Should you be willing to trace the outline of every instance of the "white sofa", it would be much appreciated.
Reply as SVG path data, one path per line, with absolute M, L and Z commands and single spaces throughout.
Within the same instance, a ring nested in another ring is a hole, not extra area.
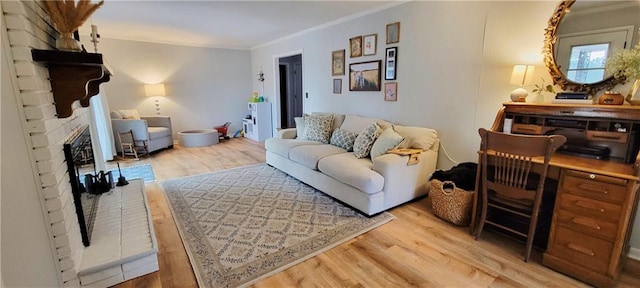
M 428 128 L 393 125 L 383 120 L 349 115 L 334 114 L 332 131 L 339 128 L 356 133 L 359 133 L 373 123 L 377 123 L 383 130 L 391 127 L 405 138 L 398 148 L 420 148 L 424 150 L 418 157 L 420 163 L 413 165 L 406 164 L 409 157 L 395 154 L 383 154 L 372 159 L 368 157 L 357 159 L 353 152 L 330 144 L 300 139 L 296 134 L 305 132 L 300 127 L 280 130 L 276 136 L 265 141 L 266 155 L 266 163 L 339 200 L 368 215 L 374 215 L 428 193 L 428 178 L 435 171 L 438 153 L 439 141 L 436 131 Z

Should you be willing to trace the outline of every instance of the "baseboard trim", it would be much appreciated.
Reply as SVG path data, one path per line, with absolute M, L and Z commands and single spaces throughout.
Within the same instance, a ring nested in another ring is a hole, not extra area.
M 628 256 L 624 269 L 634 275 L 640 275 L 640 249 L 632 247 L 631 246 Z
M 628 254 L 628 257 L 637 261 L 640 261 L 640 249 L 638 248 L 630 247 Z

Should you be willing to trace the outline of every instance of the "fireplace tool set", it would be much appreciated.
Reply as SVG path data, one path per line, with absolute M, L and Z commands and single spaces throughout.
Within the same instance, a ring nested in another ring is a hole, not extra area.
M 119 175 L 118 181 L 114 184 L 112 171 L 105 172 L 103 171 L 96 172 L 95 162 L 94 164 L 94 174 L 85 174 L 84 177 L 86 188 L 81 187 L 81 189 L 86 191 L 91 194 L 100 194 L 105 193 L 109 191 L 116 186 L 124 186 L 129 184 L 125 177 L 123 176 L 120 168 L 119 163 L 117 163 Z

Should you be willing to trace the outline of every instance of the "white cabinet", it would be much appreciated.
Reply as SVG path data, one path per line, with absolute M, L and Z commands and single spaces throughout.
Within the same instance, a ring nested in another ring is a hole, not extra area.
M 256 141 L 263 141 L 268 138 L 272 137 L 272 129 L 271 106 L 271 102 L 248 102 L 248 109 L 250 112 L 251 119 L 243 119 L 244 136 Z

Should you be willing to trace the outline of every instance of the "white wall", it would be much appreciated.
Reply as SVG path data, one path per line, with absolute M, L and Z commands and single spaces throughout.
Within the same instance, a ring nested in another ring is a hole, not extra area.
M 114 74 L 110 81 L 102 87 L 106 93 L 111 110 L 124 109 L 137 109 L 143 115 L 156 115 L 154 97 L 145 97 L 144 84 L 164 83 L 167 96 L 160 98 L 160 114 L 171 116 L 174 133 L 185 130 L 210 128 L 228 122 L 232 122 L 229 133 L 233 133 L 242 126 L 241 121 L 248 112 L 246 102 L 252 93 L 250 51 L 193 47 L 113 39 L 99 39 L 98 49 Z M 93 50 L 93 43 L 87 42 L 84 46 Z
M 540 55 L 544 42 L 544 29 L 558 2 L 554 1 L 473 1 L 461 2 L 439 1 L 413 1 L 356 19 L 252 49 L 252 74 L 257 74 L 259 67 L 264 67 L 265 73 L 274 74 L 273 57 L 295 51 L 303 51 L 303 65 L 304 89 L 310 96 L 304 99 L 304 112 L 328 111 L 380 117 L 397 123 L 435 128 L 439 133 L 443 146 L 455 161 L 462 162 L 467 161 L 478 162 L 476 153 L 480 140 L 476 129 L 490 127 L 503 102 L 509 101 L 509 93 L 516 88 L 508 83 L 514 64 L 536 65 L 534 84 L 552 83 Z M 348 75 L 331 77 L 331 50 L 347 49 L 346 68 L 351 63 L 384 59 L 385 47 L 398 46 L 398 102 L 384 102 L 382 92 L 348 92 Z M 349 37 L 378 33 L 377 55 L 349 58 Z M 400 43 L 387 45 L 385 39 L 385 24 L 401 21 Z M 276 101 L 273 76 L 265 74 L 265 95 Z M 332 94 L 332 82 L 333 78 L 341 78 L 343 82 L 342 94 Z M 453 165 L 441 152 L 437 169 L 447 169 Z M 640 231 L 634 231 L 630 243 L 632 247 L 640 247 Z M 640 249 L 632 248 L 632 256 L 640 260 Z M 640 226 L 640 213 L 636 218 L 634 227 Z M 279 119 L 276 103 L 274 110 L 274 119 Z M 546 101 L 551 101 L 552 95 L 545 95 Z M 534 86 L 525 87 L 530 91 Z

